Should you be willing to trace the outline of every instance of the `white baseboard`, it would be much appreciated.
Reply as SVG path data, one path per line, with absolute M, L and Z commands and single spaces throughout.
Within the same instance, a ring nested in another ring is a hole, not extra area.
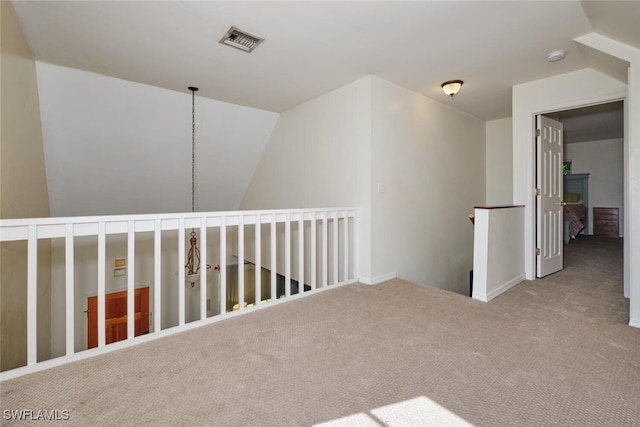
M 475 291 L 473 292 L 472 293 L 472 298 L 478 300 L 482 302 L 488 302 L 488 299 L 486 293 L 480 293 Z
M 640 328 L 640 318 L 636 318 L 632 317 L 629 322 L 629 326 L 637 328 Z
M 383 282 L 390 280 L 395 279 L 397 276 L 395 272 L 391 272 L 393 273 L 389 273 L 372 278 L 363 277 L 359 277 L 359 282 L 369 285 L 376 285 Z
M 524 274 L 519 275 L 513 278 L 496 289 L 490 292 L 489 292 L 487 296 L 489 300 L 493 299 L 518 284 L 524 281 Z
M 495 298 L 506 291 L 525 280 L 524 273 L 513 278 L 505 283 L 501 285 L 497 288 L 487 293 L 482 293 L 474 291 L 472 294 L 472 298 L 476 299 L 483 302 L 487 302 Z

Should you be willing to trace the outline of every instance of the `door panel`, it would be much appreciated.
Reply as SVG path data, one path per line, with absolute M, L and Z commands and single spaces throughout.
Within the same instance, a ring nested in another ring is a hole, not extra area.
M 127 339 L 127 291 L 105 294 L 105 342 L 108 344 L 122 340 Z M 134 294 L 134 336 L 138 336 L 149 332 L 149 287 L 135 289 Z M 97 296 L 88 298 L 88 348 L 98 347 Z
M 537 127 L 540 131 L 536 141 L 537 164 L 536 185 L 539 190 L 539 194 L 536 198 L 537 218 L 537 247 L 539 251 L 537 258 L 537 277 L 543 277 L 562 269 L 563 263 L 563 209 L 562 205 L 563 189 L 562 169 L 563 163 L 563 144 L 562 133 L 563 127 L 561 123 L 544 116 L 537 116 Z

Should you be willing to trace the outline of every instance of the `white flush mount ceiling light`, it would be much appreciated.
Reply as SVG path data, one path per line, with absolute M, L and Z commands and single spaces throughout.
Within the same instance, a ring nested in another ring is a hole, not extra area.
M 232 26 L 219 42 L 238 49 L 248 53 L 252 52 L 252 51 L 265 39 Z
M 441 84 L 441 88 L 443 89 L 444 93 L 448 95 L 453 98 L 459 91 L 460 90 L 462 85 L 463 85 L 463 81 L 461 80 L 451 80 L 445 82 Z
M 557 50 L 550 52 L 547 56 L 547 60 L 550 62 L 556 62 L 561 60 L 565 58 L 566 54 L 566 50 Z

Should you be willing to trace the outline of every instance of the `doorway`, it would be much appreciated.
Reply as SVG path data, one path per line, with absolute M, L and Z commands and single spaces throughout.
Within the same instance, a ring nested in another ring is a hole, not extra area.
M 127 339 L 127 290 L 118 292 L 105 294 L 105 343 L 108 344 Z M 135 289 L 134 294 L 134 336 L 137 336 L 149 333 L 149 287 Z M 88 348 L 93 348 L 98 347 L 98 307 L 97 296 L 88 297 Z
M 584 236 L 603 234 L 605 228 L 615 237 L 623 237 L 624 209 L 624 101 L 616 101 L 548 113 L 544 115 L 561 123 L 563 127 L 563 197 L 564 225 L 564 247 Z M 539 247 L 540 225 L 537 225 L 537 247 Z M 541 224 L 538 219 L 535 224 Z

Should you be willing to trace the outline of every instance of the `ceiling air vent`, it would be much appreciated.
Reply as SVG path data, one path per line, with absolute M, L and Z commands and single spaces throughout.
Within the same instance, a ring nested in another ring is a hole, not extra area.
M 244 31 L 240 30 L 235 27 L 231 27 L 225 35 L 219 42 L 244 51 L 248 53 L 254 50 L 257 45 L 261 43 L 264 39 Z

